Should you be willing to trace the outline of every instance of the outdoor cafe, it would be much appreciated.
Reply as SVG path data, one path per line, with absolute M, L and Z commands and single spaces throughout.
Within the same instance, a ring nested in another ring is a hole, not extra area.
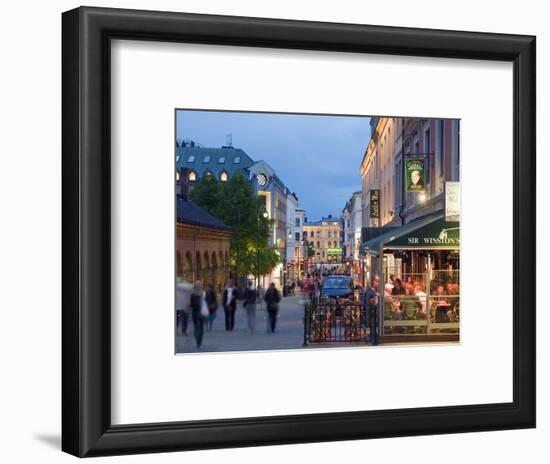
M 458 341 L 460 328 L 460 250 L 459 222 L 446 222 L 443 216 L 437 215 L 423 218 L 389 230 L 365 243 L 366 254 L 370 257 L 371 279 L 375 274 L 379 277 L 378 322 L 381 341 L 406 341 L 412 338 L 452 341 Z

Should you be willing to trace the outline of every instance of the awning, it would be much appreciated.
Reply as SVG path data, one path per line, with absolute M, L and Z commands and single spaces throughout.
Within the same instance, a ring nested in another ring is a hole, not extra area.
M 379 255 L 382 249 L 445 250 L 458 250 L 460 245 L 459 232 L 459 222 L 445 222 L 444 217 L 440 215 L 422 218 L 411 222 L 399 227 L 396 227 L 385 233 L 362 244 L 366 254 Z

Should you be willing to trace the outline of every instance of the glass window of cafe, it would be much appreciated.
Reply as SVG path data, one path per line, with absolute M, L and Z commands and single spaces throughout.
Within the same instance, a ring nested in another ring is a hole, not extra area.
M 384 250 L 382 289 L 383 295 L 382 310 L 383 318 L 382 335 L 441 335 L 458 336 L 460 319 L 460 286 L 459 251 L 452 250 Z

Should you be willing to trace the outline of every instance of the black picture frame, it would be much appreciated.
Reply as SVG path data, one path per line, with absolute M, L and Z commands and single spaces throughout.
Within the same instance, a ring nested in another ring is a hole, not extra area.
M 528 36 L 252 18 L 82 7 L 63 13 L 62 21 L 62 348 L 62 450 L 80 457 L 104 455 L 388 437 L 525 428 L 535 427 L 535 63 L 535 37 Z M 110 425 L 110 322 L 111 269 L 110 252 L 110 44 L 112 39 L 179 42 L 433 57 L 507 61 L 513 63 L 513 174 L 513 384 L 513 401 L 509 403 L 420 408 L 162 423 Z

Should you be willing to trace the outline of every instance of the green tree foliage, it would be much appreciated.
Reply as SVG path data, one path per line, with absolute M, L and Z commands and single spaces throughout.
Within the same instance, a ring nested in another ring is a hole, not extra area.
M 192 201 L 233 228 L 230 249 L 230 261 L 233 268 L 238 267 L 238 274 L 242 276 L 250 274 L 257 275 L 258 269 L 258 256 L 260 264 L 259 269 L 261 275 L 267 275 L 281 260 L 280 254 L 271 244 L 271 221 L 263 215 L 263 207 L 251 184 L 242 175 L 237 174 L 227 182 L 219 182 L 212 176 L 205 176 L 195 185 L 190 197 Z
M 309 241 L 306 240 L 307 246 L 307 256 L 305 257 L 309 258 L 313 257 L 315 254 L 315 250 L 313 246 L 313 242 Z

